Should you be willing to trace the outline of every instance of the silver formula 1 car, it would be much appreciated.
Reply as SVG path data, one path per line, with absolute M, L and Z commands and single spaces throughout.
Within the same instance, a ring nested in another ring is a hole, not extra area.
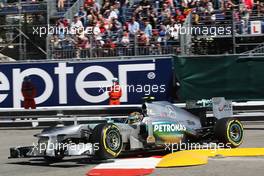
M 34 135 L 38 138 L 38 143 L 33 146 L 10 148 L 10 158 L 35 157 L 44 157 L 47 161 L 52 162 L 58 161 L 67 156 L 85 155 L 100 159 L 116 158 L 121 152 L 141 150 L 147 150 L 159 149 L 170 144 L 179 144 L 196 142 L 203 143 L 220 143 L 225 147 L 237 147 L 243 142 L 243 125 L 236 119 L 232 118 L 233 112 L 231 101 L 227 101 L 223 98 L 213 98 L 212 101 L 211 116 L 200 108 L 196 108 L 182 109 L 168 102 L 147 102 L 142 105 L 141 112 L 132 112 L 125 120 L 117 122 L 111 119 L 102 123 L 94 123 L 66 126 L 58 126 L 45 129 L 39 134 Z

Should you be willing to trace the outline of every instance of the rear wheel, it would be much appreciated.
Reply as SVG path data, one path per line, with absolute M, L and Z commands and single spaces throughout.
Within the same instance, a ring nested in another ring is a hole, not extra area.
M 222 143 L 227 147 L 235 148 L 241 145 L 243 141 L 244 132 L 243 130 L 243 126 L 239 120 L 232 118 L 224 118 L 217 121 L 215 127 L 215 136 L 217 140 L 221 143 Z
M 119 130 L 117 126 L 113 124 L 99 124 L 94 128 L 92 136 L 92 143 L 95 144 L 93 145 L 98 144 L 98 148 L 95 152 L 95 158 L 98 159 L 109 159 L 117 157 L 120 153 L 122 149 L 123 145 L 122 141 L 122 137 Z

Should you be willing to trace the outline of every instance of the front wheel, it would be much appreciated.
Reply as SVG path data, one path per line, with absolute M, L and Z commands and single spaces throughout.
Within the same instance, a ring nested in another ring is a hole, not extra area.
M 97 144 L 99 145 L 97 150 L 95 152 L 95 158 L 98 159 L 102 159 L 100 160 L 107 159 L 116 158 L 120 153 L 123 147 L 122 138 L 121 134 L 118 127 L 115 125 L 110 123 L 108 124 L 100 124 L 95 127 L 93 131 L 92 138 L 92 142 L 93 144 Z
M 64 156 L 45 156 L 44 158 L 45 162 L 50 164 L 58 162 L 61 162 L 63 160 Z
M 232 118 L 224 118 L 217 121 L 215 127 L 215 136 L 217 140 L 221 143 L 222 143 L 227 147 L 235 148 L 241 145 L 243 141 L 244 132 L 243 127 L 243 126 L 239 120 Z

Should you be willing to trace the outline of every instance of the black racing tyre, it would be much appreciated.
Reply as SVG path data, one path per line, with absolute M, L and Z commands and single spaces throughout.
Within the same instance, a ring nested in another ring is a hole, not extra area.
M 227 147 L 235 148 L 241 145 L 243 141 L 244 133 L 243 126 L 239 120 L 232 118 L 225 118 L 218 120 L 216 123 L 214 131 L 215 131 L 215 136 L 219 143 L 222 143 Z
M 61 162 L 62 161 L 64 157 L 62 156 L 53 157 L 51 156 L 45 156 L 44 159 L 46 163 L 50 163 L 50 164 L 58 162 Z
M 59 153 L 58 150 L 53 151 L 55 152 L 55 156 L 44 156 L 44 159 L 46 162 L 51 164 L 52 163 L 61 162 L 63 160 L 64 156 L 64 152 L 62 149 Z
M 121 134 L 118 127 L 115 125 L 111 123 L 107 123 L 109 124 L 100 124 L 95 127 L 91 138 L 93 145 L 98 145 L 98 148 L 95 149 L 95 159 L 100 159 L 100 160 L 116 158 L 120 153 L 121 152 L 123 147 L 122 138 Z
M 46 151 L 45 149 L 44 154 L 47 156 L 44 156 L 44 158 L 45 162 L 50 164 L 53 163 L 59 162 L 63 160 L 64 156 L 64 151 L 62 148 L 60 151 L 55 149 L 54 151 L 55 155 L 56 156 L 50 156 L 46 155 Z M 40 139 L 38 142 L 40 144 L 42 143 Z M 45 144 L 46 146 L 44 147 L 47 147 L 47 144 Z

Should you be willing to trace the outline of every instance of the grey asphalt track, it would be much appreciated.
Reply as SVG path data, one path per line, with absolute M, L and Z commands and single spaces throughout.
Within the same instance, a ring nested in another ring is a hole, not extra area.
M 86 172 L 98 163 L 90 163 L 90 161 L 85 158 L 68 158 L 63 162 L 50 165 L 46 165 L 41 159 L 7 159 L 9 155 L 9 148 L 13 146 L 22 146 L 29 145 L 37 141 L 31 136 L 41 131 L 39 129 L 35 130 L 30 129 L 10 130 L 6 130 L 0 129 L 0 176 L 84 176 Z M 209 159 L 209 163 L 206 165 L 200 166 L 157 169 L 155 171 L 154 176 L 264 176 L 264 157 L 230 157 L 228 158 L 215 158 Z M 245 137 L 243 145 L 240 147 L 264 147 L 264 123 L 257 123 L 247 123 L 245 126 Z

